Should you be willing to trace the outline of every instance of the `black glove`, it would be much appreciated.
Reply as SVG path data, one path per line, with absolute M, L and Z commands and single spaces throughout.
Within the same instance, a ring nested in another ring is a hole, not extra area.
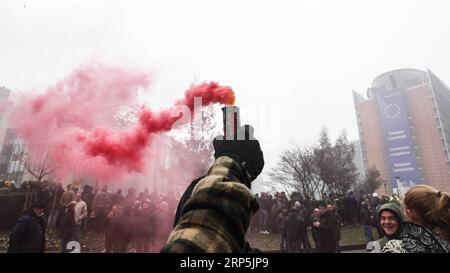
M 228 156 L 238 162 L 244 174 L 247 181 L 242 181 L 250 187 L 251 182 L 256 179 L 258 175 L 262 172 L 264 165 L 263 153 L 260 147 L 259 141 L 253 138 L 253 128 L 249 125 L 245 125 L 239 129 L 238 136 L 238 140 L 224 140 L 223 136 L 216 137 L 213 142 L 215 153 L 214 155 L 216 159 L 222 156 Z

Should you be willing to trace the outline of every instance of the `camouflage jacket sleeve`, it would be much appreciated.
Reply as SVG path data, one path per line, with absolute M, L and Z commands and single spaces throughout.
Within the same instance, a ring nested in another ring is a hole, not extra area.
M 161 252 L 191 253 L 194 252 L 217 252 L 221 253 L 230 252 L 243 252 L 245 244 L 245 234 L 249 225 L 251 218 L 258 208 L 258 204 L 248 188 L 243 184 L 239 182 L 243 177 L 242 171 L 237 163 L 229 157 L 224 156 L 217 159 L 209 170 L 208 175 L 199 182 L 195 187 L 190 198 L 185 204 L 183 209 L 181 218 L 169 237 L 167 244 L 161 250 Z

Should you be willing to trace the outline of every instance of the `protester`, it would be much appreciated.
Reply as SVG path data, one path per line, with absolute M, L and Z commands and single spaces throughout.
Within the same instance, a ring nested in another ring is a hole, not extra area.
M 60 205 L 65 209 L 70 202 L 74 200 L 75 194 L 73 190 L 72 189 L 72 185 L 70 184 L 67 185 L 67 189 L 61 196 L 60 201 Z
M 260 209 L 258 213 L 259 213 L 259 224 L 258 229 L 259 227 L 259 232 L 263 234 L 269 234 L 269 232 L 267 226 L 269 214 L 270 201 L 268 197 L 266 192 L 262 192 L 259 201 Z
M 93 187 L 89 185 L 84 185 L 83 190 L 81 197 L 82 200 L 86 203 L 88 216 L 92 215 L 93 207 L 93 203 L 95 196 L 94 192 L 93 191 Z M 85 232 L 91 229 L 90 217 L 85 217 L 83 221 L 83 231 Z
M 409 189 L 405 195 L 404 199 L 405 217 L 405 222 L 401 225 L 401 229 L 397 239 L 388 241 L 381 252 L 400 253 L 450 253 L 450 197 L 448 193 L 439 191 L 427 185 L 418 185 Z
M 142 207 L 137 216 L 136 235 L 136 250 L 139 254 L 143 252 L 145 253 L 150 251 L 150 247 L 155 243 L 153 241 L 154 237 L 155 229 L 160 227 L 156 227 L 154 221 L 154 217 L 151 210 L 151 199 L 145 199 L 142 204 Z
M 163 201 L 162 201 L 158 207 L 156 212 L 153 214 L 153 218 L 155 222 L 157 225 L 154 236 L 155 236 L 155 246 L 158 250 L 159 249 L 164 246 L 171 232 L 172 226 L 172 218 L 169 213 L 169 206 L 167 202 Z
M 289 212 L 288 207 L 286 206 L 281 209 L 281 213 L 278 215 L 277 220 L 277 228 L 279 232 L 280 242 L 280 251 L 285 252 L 287 251 L 287 239 L 288 241 L 287 234 L 287 223 Z
M 313 224 L 320 221 L 320 215 L 321 211 L 319 208 L 315 208 L 311 216 L 311 231 L 313 240 L 315 245 L 316 251 L 319 251 L 320 249 L 319 230 L 317 226 L 317 225 Z
M 82 225 L 84 220 L 88 215 L 87 205 L 81 198 L 81 193 L 77 192 L 75 196 L 74 218 L 75 220 L 75 235 L 74 237 L 76 241 L 81 242 Z
M 304 219 L 301 214 L 300 206 L 295 206 L 291 209 L 287 217 L 285 225 L 286 225 L 287 252 L 292 253 L 296 253 L 300 252 L 302 244 L 303 228 L 305 225 Z M 296 203 L 299 204 L 297 200 Z
M 200 180 L 196 185 L 189 198 L 183 206 L 181 218 L 170 235 L 167 244 L 163 247 L 162 252 L 242 252 L 246 250 L 245 236 L 252 216 L 258 209 L 258 204 L 250 190 L 251 183 L 262 171 L 264 164 L 263 156 L 258 140 L 243 140 L 229 141 L 216 138 L 213 143 L 215 160 L 206 177 Z M 250 133 L 250 126 L 244 126 L 246 135 Z
M 370 204 L 369 199 L 366 199 L 361 205 L 360 214 L 360 218 L 364 228 L 364 232 L 366 241 L 366 243 L 373 241 L 372 227 L 372 223 L 374 220 L 375 214 L 374 216 L 373 211 Z
M 66 209 L 61 221 L 60 230 L 61 248 L 61 252 L 64 253 L 68 252 L 67 248 L 67 244 L 71 241 L 75 239 L 75 232 L 76 227 L 75 218 L 74 213 L 75 215 L 75 209 L 76 203 L 73 201 L 68 204 L 67 203 Z
M 120 214 L 121 214 L 121 209 L 118 205 L 114 205 L 109 213 L 107 214 L 105 222 L 105 248 L 104 252 L 108 253 L 112 253 L 115 248 L 114 243 L 114 237 L 115 225 L 118 223 Z
M 104 230 L 106 216 L 110 210 L 112 205 L 111 198 L 108 192 L 107 191 L 107 185 L 102 186 L 102 190 L 97 193 L 94 198 L 93 203 L 93 209 L 92 213 L 90 217 L 94 219 L 94 224 L 96 231 L 100 231 Z
M 35 201 L 30 205 L 29 209 L 25 210 L 22 215 L 17 221 L 10 234 L 9 239 L 9 245 L 8 252 L 15 253 L 41 253 L 45 251 L 45 245 L 46 241 L 45 232 L 47 223 L 44 214 L 44 210 L 47 206 L 41 201 Z
M 341 234 L 342 218 L 340 214 L 338 212 L 337 205 L 336 203 L 332 205 L 332 212 L 334 213 L 337 220 L 337 224 L 335 237 L 336 241 L 336 252 L 339 253 L 341 252 L 340 246 Z
M 320 250 L 321 253 L 336 253 L 336 237 L 338 225 L 338 220 L 336 216 L 332 211 L 332 205 L 328 204 L 326 208 L 323 209 L 320 217 L 320 221 L 316 221 L 313 225 L 317 227 L 319 232 Z
M 118 188 L 115 194 L 113 194 L 112 199 L 112 204 L 115 205 L 121 205 L 124 199 L 124 196 L 122 194 L 122 189 Z
M 352 225 L 356 224 L 357 216 L 358 210 L 357 212 L 358 206 L 357 201 L 355 197 L 354 196 L 353 191 L 349 191 L 348 195 L 344 202 L 344 205 L 346 213 L 347 219 L 346 219 L 349 224 Z
M 371 244 L 370 249 L 372 253 L 379 253 L 383 249 L 387 242 L 394 239 L 398 239 L 398 236 L 400 232 L 400 228 L 404 220 L 403 214 L 400 207 L 394 203 L 387 203 L 382 205 L 378 208 L 377 215 L 377 222 L 380 227 L 382 231 L 384 236 Z

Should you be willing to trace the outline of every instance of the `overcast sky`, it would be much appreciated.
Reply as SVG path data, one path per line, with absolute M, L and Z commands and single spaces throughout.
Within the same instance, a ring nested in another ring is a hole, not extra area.
M 252 122 L 266 152 L 267 167 L 273 166 L 281 150 L 287 147 L 290 139 L 304 145 L 315 141 L 322 126 L 326 126 L 334 139 L 343 128 L 351 139 L 358 138 L 351 89 L 364 93 L 377 75 L 393 69 L 403 68 L 432 69 L 445 83 L 450 84 L 450 0 L 301 0 L 288 1 L 276 0 L 225 0 L 95 1 L 36 1 L 2 0 L 0 6 L 0 85 L 19 92 L 38 92 L 61 79 L 80 65 L 94 61 L 109 64 L 136 67 L 153 72 L 155 84 L 147 103 L 162 107 L 180 97 L 185 89 L 193 82 L 214 80 L 234 88 L 237 95 L 237 105 L 243 109 L 258 109 L 258 115 L 248 115 L 243 122 Z

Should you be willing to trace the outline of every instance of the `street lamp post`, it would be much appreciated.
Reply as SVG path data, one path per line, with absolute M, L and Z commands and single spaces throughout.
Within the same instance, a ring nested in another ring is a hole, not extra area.
M 385 195 L 387 195 L 387 192 L 386 183 L 385 181 L 384 186 Z
M 399 198 L 401 198 L 401 188 L 400 177 L 399 176 L 395 177 L 396 179 L 397 186 L 397 190 Z

